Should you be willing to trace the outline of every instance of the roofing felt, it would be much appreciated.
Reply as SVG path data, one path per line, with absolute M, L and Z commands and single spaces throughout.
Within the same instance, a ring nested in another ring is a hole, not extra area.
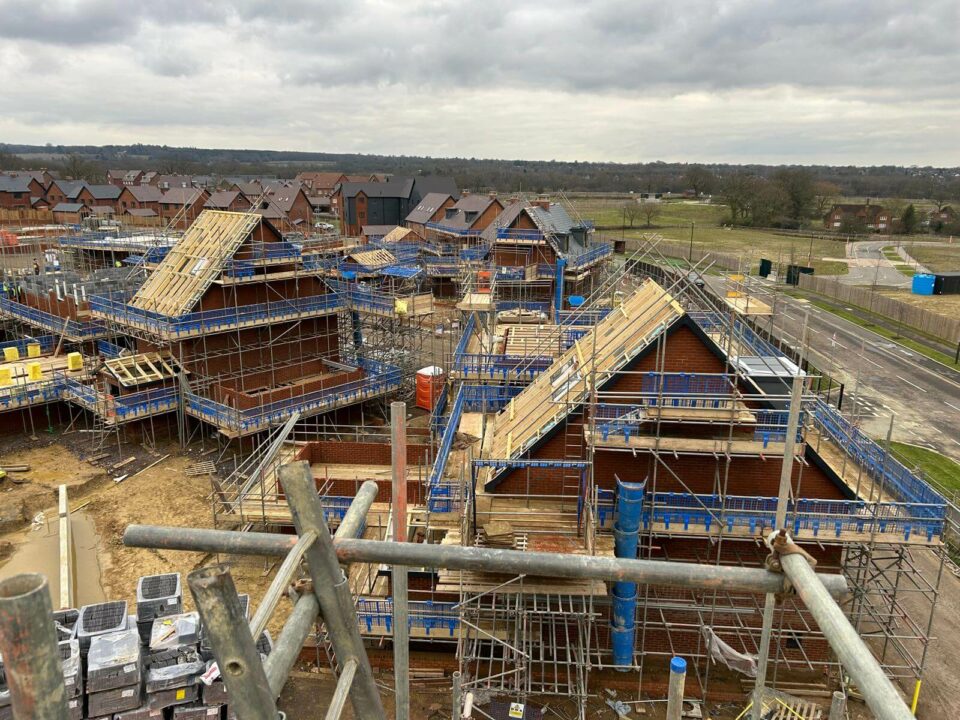
M 436 212 L 446 201 L 452 197 L 449 193 L 434 193 L 433 192 L 425 195 L 417 206 L 405 218 L 405 222 L 422 224 L 431 221 Z

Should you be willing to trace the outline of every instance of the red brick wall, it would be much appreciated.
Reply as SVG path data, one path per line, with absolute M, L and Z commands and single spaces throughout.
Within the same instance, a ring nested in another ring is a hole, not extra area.
M 359 369 L 347 372 L 331 372 L 329 368 L 319 360 L 312 360 L 256 373 L 247 374 L 240 378 L 228 380 L 213 386 L 210 391 L 213 399 L 239 409 L 248 409 L 282 400 L 297 398 L 312 392 L 334 387 L 359 380 L 364 376 L 364 372 Z M 304 382 L 298 380 L 305 376 L 313 376 L 324 373 L 324 377 L 314 377 Z

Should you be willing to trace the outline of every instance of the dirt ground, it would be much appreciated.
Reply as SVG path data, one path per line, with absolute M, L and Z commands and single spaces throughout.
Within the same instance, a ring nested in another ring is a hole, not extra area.
M 42 435 L 36 442 L 20 438 L 0 443 L 0 465 L 30 465 L 30 472 L 10 474 L 17 482 L 7 479 L 0 483 L 0 499 L 4 508 L 23 507 L 19 522 L 5 524 L 0 532 L 0 556 L 7 556 L 26 538 L 22 530 L 38 512 L 55 518 L 58 484 L 68 484 L 72 512 L 81 509 L 95 522 L 100 580 L 106 599 L 126 600 L 131 609 L 135 606 L 137 581 L 142 575 L 179 572 L 185 585 L 186 575 L 194 569 L 219 560 L 229 562 L 238 592 L 250 594 L 253 608 L 266 590 L 278 563 L 260 558 L 218 557 L 206 554 L 124 547 L 121 535 L 129 524 L 149 524 L 182 527 L 213 527 L 209 476 L 186 476 L 185 469 L 202 458 L 198 447 L 182 455 L 176 444 L 160 445 L 153 451 L 129 443 L 96 463 L 83 460 L 73 438 Z M 269 627 L 276 637 L 290 607 L 283 601 Z M 185 587 L 184 607 L 193 609 L 192 599 Z M 137 459 L 115 470 L 110 469 L 131 456 Z M 128 476 L 118 484 L 113 478 Z

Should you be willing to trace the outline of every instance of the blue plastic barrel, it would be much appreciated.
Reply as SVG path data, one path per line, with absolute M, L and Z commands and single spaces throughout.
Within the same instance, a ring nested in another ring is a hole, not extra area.
M 917 274 L 913 276 L 912 283 L 912 293 L 920 295 L 933 295 L 934 291 L 935 276 L 931 274 Z
M 585 301 L 585 297 L 578 295 L 572 295 L 568 297 L 568 301 L 571 307 L 575 308 L 579 307 L 583 305 Z

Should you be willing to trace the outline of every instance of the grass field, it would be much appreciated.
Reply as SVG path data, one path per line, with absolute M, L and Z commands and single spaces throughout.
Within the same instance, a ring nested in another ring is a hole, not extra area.
M 654 227 L 646 229 L 644 218 L 638 218 L 634 226 L 623 231 L 611 229 L 610 234 L 622 233 L 626 238 L 637 238 L 646 233 L 657 233 L 666 239 L 689 244 L 692 225 L 694 246 L 698 248 L 742 257 L 745 265 L 756 271 L 760 258 L 766 258 L 784 265 L 794 263 L 807 265 L 809 259 L 817 274 L 826 275 L 846 274 L 847 264 L 823 259 L 844 257 L 844 242 L 829 239 L 796 237 L 771 231 L 737 227 L 724 227 L 720 224 L 728 219 L 727 206 L 689 201 L 664 201 L 660 216 L 653 220 Z M 599 227 L 621 227 L 624 222 L 623 206 L 630 198 L 571 197 L 573 204 L 583 218 L 592 220 Z
M 891 449 L 894 455 L 909 468 L 919 467 L 937 486 L 956 492 L 960 490 L 960 464 L 934 451 L 921 447 L 904 443 L 892 442 Z
M 907 253 L 920 263 L 935 272 L 943 272 L 960 271 L 960 240 L 951 245 L 935 243 L 916 242 L 902 245 Z
M 912 305 L 946 316 L 953 317 L 960 315 L 960 295 L 917 295 L 908 290 L 892 290 L 880 289 L 878 294 Z

